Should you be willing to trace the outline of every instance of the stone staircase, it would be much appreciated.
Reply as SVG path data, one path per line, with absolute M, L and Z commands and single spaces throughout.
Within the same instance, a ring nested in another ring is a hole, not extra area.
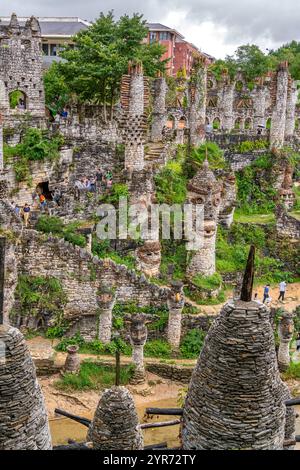
M 151 165 L 155 169 L 165 165 L 166 163 L 167 158 L 166 153 L 166 149 L 165 145 L 161 142 L 154 143 L 150 143 L 146 145 L 145 150 L 145 159 L 146 163 Z

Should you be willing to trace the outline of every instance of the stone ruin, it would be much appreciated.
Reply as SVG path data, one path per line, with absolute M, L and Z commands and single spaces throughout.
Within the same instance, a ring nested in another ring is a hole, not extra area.
M 278 329 L 278 334 L 280 342 L 278 353 L 278 362 L 279 370 L 283 371 L 287 370 L 289 366 L 291 361 L 290 356 L 290 344 L 293 337 L 294 329 L 293 314 L 287 313 L 289 312 L 284 312 L 281 317 L 279 322 Z
M 33 16 L 26 22 L 25 26 L 20 26 L 16 15 L 14 13 L 8 26 L 0 24 L 0 111 L 8 121 L 12 115 L 11 114 L 29 112 L 33 118 L 45 118 L 45 104 L 44 89 L 42 69 L 41 38 L 41 30 L 38 20 Z M 22 94 L 24 103 L 15 109 L 11 109 L 10 102 L 11 93 L 18 91 Z
M 142 450 L 144 446 L 142 432 L 139 425 L 139 421 L 133 398 L 127 389 L 121 386 L 115 386 L 109 389 L 106 389 L 101 397 L 95 413 L 94 418 L 88 433 L 88 441 L 93 442 L 93 449 L 100 450 Z
M 189 95 L 189 122 L 190 144 L 196 146 L 202 144 L 205 140 L 205 127 L 206 105 L 206 95 L 207 73 L 207 68 L 206 64 L 199 61 L 195 61 L 190 80 L 188 93 Z
M 218 219 L 221 201 L 221 186 L 210 169 L 208 161 L 206 159 L 203 165 L 188 185 L 188 202 L 193 204 L 204 205 L 204 226 L 203 231 L 200 235 L 203 246 L 192 254 L 187 270 L 187 274 L 191 279 L 198 274 L 205 276 L 209 276 L 215 273 L 215 249 Z
M 23 336 L 18 330 L 10 326 L 0 325 L 0 344 L 1 348 L 0 361 L 0 450 L 52 450 L 51 439 L 44 399 L 36 377 L 36 373 L 34 364 L 30 355 Z

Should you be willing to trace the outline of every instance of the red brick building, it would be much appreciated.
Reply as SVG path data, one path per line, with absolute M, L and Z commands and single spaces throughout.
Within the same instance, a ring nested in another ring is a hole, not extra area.
M 163 60 L 167 58 L 169 61 L 167 65 L 167 74 L 175 76 L 180 70 L 184 70 L 189 77 L 193 60 L 194 57 L 205 57 L 210 62 L 214 61 L 213 57 L 201 52 L 196 46 L 184 40 L 184 36 L 176 31 L 176 30 L 163 25 L 159 23 L 149 23 L 147 26 L 149 30 L 147 40 L 149 44 L 156 41 L 166 47 L 166 51 L 162 58 Z

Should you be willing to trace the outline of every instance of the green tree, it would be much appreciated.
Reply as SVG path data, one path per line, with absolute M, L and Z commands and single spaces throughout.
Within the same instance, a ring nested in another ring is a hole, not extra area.
M 145 74 L 155 76 L 157 70 L 164 71 L 166 62 L 161 60 L 165 48 L 158 43 L 148 44 L 142 43 L 147 35 L 146 23 L 141 14 L 135 14 L 131 17 L 124 15 L 117 22 L 111 10 L 106 16 L 102 12 L 99 18 L 87 29 L 79 32 L 73 39 L 75 47 L 68 47 L 61 54 L 65 61 L 58 64 L 54 74 L 59 73 L 57 78 L 55 74 L 55 80 L 63 80 L 62 85 L 66 84 L 67 88 L 75 93 L 79 101 L 102 104 L 104 109 L 104 118 L 107 119 L 107 105 L 114 106 L 119 96 L 119 91 L 122 74 L 126 73 L 129 60 L 143 63 Z M 54 94 L 48 85 L 47 102 L 51 101 Z M 61 94 L 59 83 L 57 93 Z M 112 119 L 112 110 L 110 117 Z

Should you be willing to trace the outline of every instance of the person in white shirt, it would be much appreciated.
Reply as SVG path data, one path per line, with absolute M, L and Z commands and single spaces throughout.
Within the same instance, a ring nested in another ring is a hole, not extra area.
M 280 293 L 279 296 L 278 300 L 280 300 L 284 301 L 285 294 L 286 290 L 286 287 L 287 285 L 285 281 L 282 281 L 279 286 Z

